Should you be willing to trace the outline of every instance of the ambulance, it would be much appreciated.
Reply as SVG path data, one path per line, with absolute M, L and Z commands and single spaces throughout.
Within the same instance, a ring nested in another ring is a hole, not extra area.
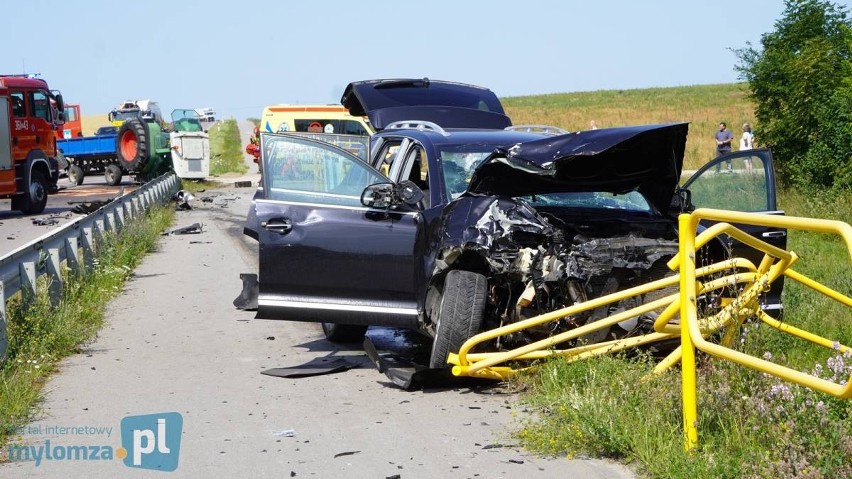
M 339 105 L 296 105 L 280 104 L 267 106 L 263 111 L 259 128 L 260 132 L 276 133 L 285 132 L 305 132 L 350 135 L 370 136 L 375 132 L 366 117 L 351 116 L 344 107 Z

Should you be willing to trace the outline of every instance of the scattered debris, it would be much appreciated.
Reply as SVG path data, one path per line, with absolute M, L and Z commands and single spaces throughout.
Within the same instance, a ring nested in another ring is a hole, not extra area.
M 235 187 L 251 187 L 252 185 L 252 181 L 236 181 L 234 184 Z
M 291 429 L 285 429 L 287 430 L 277 431 L 279 432 L 274 432 L 273 435 L 281 437 L 294 437 L 296 434 L 295 430 Z
M 212 244 L 212 241 L 198 241 L 192 240 L 194 241 L 190 241 L 190 244 Z
M 347 451 L 338 453 L 334 455 L 334 458 L 338 458 L 339 457 L 352 455 L 357 454 L 361 452 L 360 450 L 356 450 L 354 451 Z
M 197 234 L 203 233 L 203 224 L 199 223 L 194 223 L 194 224 L 187 226 L 175 229 L 171 231 L 165 232 L 162 234 L 163 236 L 172 235 Z
M 289 378 L 300 378 L 323 375 L 346 371 L 358 367 L 358 365 L 340 357 L 336 358 L 321 357 L 315 358 L 307 363 L 296 366 L 284 368 L 273 368 L 261 372 L 261 374 L 278 377 Z
M 54 225 L 59 224 L 59 220 L 54 217 L 46 217 L 42 218 L 32 218 L 32 225 L 45 226 L 50 226 Z
M 524 460 L 510 459 L 508 461 L 509 463 L 520 464 L 524 464 Z
M 430 388 L 443 387 L 451 387 L 458 384 L 471 384 L 471 378 L 466 378 L 453 376 L 449 368 L 429 368 L 423 365 L 417 364 L 412 361 L 390 353 L 378 353 L 370 337 L 366 335 L 363 345 L 366 354 L 373 362 L 379 372 L 383 373 L 390 379 L 392 383 L 407 391 Z
M 192 194 L 185 190 L 180 190 L 174 194 L 172 198 L 177 204 L 177 208 L 183 210 L 189 210 L 193 207 L 188 203 L 195 198 Z
M 265 338 L 267 339 L 265 340 L 275 340 L 275 336 L 269 336 Z
M 238 309 L 250 311 L 257 310 L 258 304 L 258 279 L 257 274 L 252 274 L 244 273 L 239 275 L 243 282 L 243 288 L 239 296 L 233 301 L 233 305 Z
M 71 212 L 81 214 L 90 214 L 96 211 L 112 201 L 113 200 L 108 200 L 104 201 L 80 202 L 73 201 L 69 201 L 68 204 L 75 204 L 75 206 L 71 208 Z

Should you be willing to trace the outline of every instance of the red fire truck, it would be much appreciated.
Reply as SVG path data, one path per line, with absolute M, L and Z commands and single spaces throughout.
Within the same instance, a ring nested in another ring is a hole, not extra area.
M 42 212 L 46 206 L 48 191 L 55 190 L 59 174 L 55 131 L 62 126 L 64 106 L 60 92 L 50 91 L 46 81 L 27 75 L 0 75 L 0 198 L 11 198 L 11 208 L 27 214 L 37 214 Z

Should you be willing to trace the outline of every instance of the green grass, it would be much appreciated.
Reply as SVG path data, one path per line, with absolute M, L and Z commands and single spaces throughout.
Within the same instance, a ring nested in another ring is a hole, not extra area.
M 0 446 L 8 442 L 15 429 L 25 424 L 32 418 L 42 393 L 40 389 L 62 358 L 78 352 L 95 337 L 105 321 L 104 315 L 107 303 L 122 292 L 123 286 L 145 254 L 154 248 L 161 233 L 174 219 L 174 209 L 167 207 L 157 207 L 150 210 L 147 215 L 129 223 L 120 234 L 108 233 L 96 253 L 95 265 L 87 274 L 78 276 L 65 271 L 63 295 L 59 306 L 51 307 L 45 294 L 40 294 L 24 303 L 19 295 L 8 302 L 7 324 L 9 340 L 6 362 L 0 368 Z
M 244 153 L 241 145 L 240 134 L 236 120 L 230 119 L 218 123 L 209 130 L 210 140 L 211 158 L 210 175 L 216 176 L 232 172 L 241 173 L 245 173 L 248 169 L 243 160 Z
M 801 477 L 852 478 L 852 401 L 840 399 L 777 379 L 720 359 L 713 359 L 699 353 L 698 388 L 698 418 L 699 449 L 688 455 L 683 450 L 680 372 L 677 368 L 651 380 L 643 380 L 651 370 L 654 362 L 646 358 L 607 357 L 570 363 L 558 359 L 547 362 L 533 374 L 518 379 L 528 387 L 523 399 L 538 414 L 516 432 L 521 443 L 534 452 L 551 455 L 612 457 L 634 465 L 641 476 L 657 478 L 703 477 L 726 478 Z M 767 327 L 747 322 L 734 349 L 842 384 L 852 375 L 852 355 L 814 345 Z M 850 308 L 787 279 L 783 297 L 786 323 L 848 345 L 852 344 Z M 788 248 L 803 257 L 793 268 L 847 295 L 852 295 L 851 260 L 845 244 L 834 235 L 791 230 Z M 780 197 L 781 206 L 790 215 L 841 220 L 848 223 L 852 218 L 852 194 L 833 196 L 786 191 Z
M 680 374 L 678 369 L 651 380 L 643 380 L 654 363 L 646 358 L 607 357 L 570 363 L 557 359 L 544 363 L 536 372 L 517 379 L 527 388 L 522 400 L 537 414 L 515 433 L 524 446 L 540 454 L 567 456 L 584 455 L 612 457 L 633 465 L 641 476 L 659 478 L 703 477 L 736 478 L 792 477 L 852 478 L 852 400 L 842 400 L 757 373 L 726 361 L 699 355 L 699 449 L 688 455 L 683 448 Z M 653 89 L 572 93 L 500 99 L 515 124 L 551 124 L 570 130 L 587 129 L 591 119 L 600 127 L 678 121 L 691 122 L 684 168 L 694 170 L 714 157 L 713 135 L 720 121 L 725 121 L 738 138 L 741 123 L 755 121 L 744 83 Z M 816 346 L 766 327 L 747 327 L 737 348 L 758 357 L 768 357 L 780 364 L 841 383 L 852 375 L 852 356 Z M 793 268 L 847 295 L 852 295 L 852 260 L 844 242 L 834 235 L 790 230 L 787 247 L 802 258 Z M 851 309 L 788 279 L 784 287 L 785 322 L 847 345 L 852 344 Z M 852 223 L 852 193 L 781 191 L 778 206 L 792 216 L 831 219 Z M 714 183 L 712 175 L 693 194 L 704 197 L 703 203 L 723 208 L 732 201 L 753 202 L 762 195 L 744 175 L 721 175 L 715 180 L 736 186 L 739 195 L 717 195 L 723 185 Z M 754 125 L 759 145 L 759 125 Z

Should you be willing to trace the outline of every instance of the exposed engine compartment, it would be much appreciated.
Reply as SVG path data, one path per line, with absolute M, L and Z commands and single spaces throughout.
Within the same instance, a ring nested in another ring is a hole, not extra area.
M 478 219 L 465 231 L 463 244 L 446 251 L 443 258 L 447 266 L 457 263 L 468 268 L 475 262 L 472 255 L 487 263 L 488 300 L 483 329 L 490 329 L 563 308 L 673 274 L 664 264 L 679 252 L 675 233 L 669 223 L 657 223 L 667 227 L 624 228 L 637 223 L 621 220 L 609 212 L 608 219 L 595 222 L 594 237 L 585 235 L 568 217 L 538 211 L 525 201 L 507 198 L 491 198 L 491 202 Z M 515 346 L 580 326 L 633 306 L 618 303 L 517 333 L 501 339 L 503 346 Z M 643 326 L 650 327 L 654 318 L 632 318 L 607 331 L 603 330 L 581 337 L 582 342 L 599 342 L 610 336 L 623 337 Z M 589 216 L 583 215 L 582 224 L 589 225 Z

